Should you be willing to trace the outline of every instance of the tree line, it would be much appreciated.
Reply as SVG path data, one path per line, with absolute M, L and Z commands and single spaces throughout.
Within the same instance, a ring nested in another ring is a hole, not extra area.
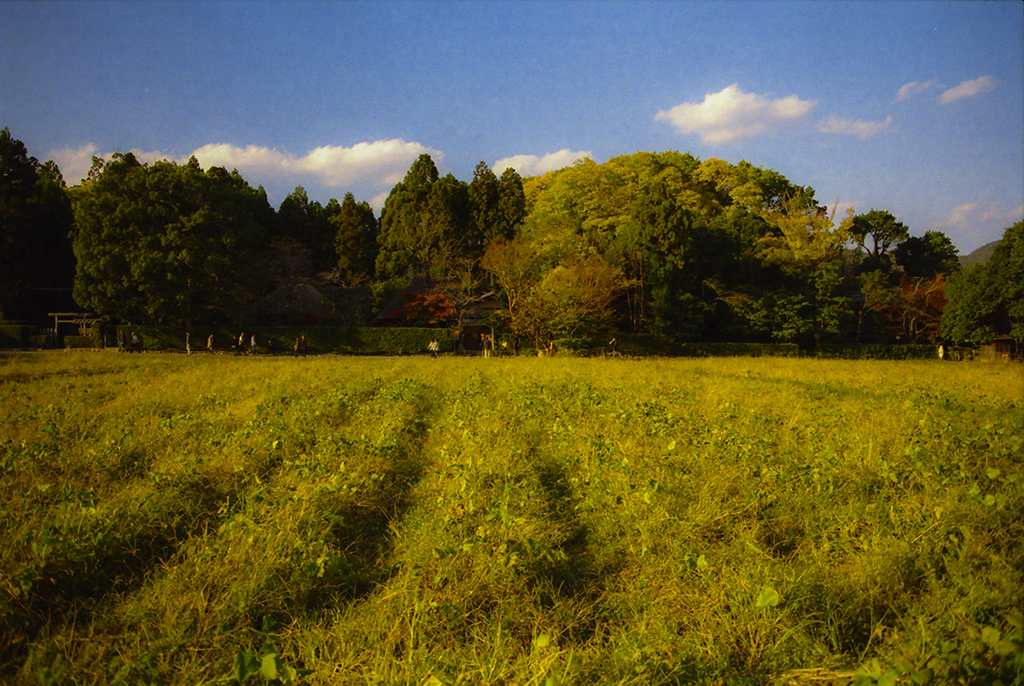
M 41 164 L 4 128 L 0 135 L 1 192 L 0 308 L 7 319 L 29 318 L 34 290 L 71 288 L 77 304 L 112 321 L 180 326 L 257 322 L 366 324 L 381 306 L 418 276 L 423 288 L 406 299 L 402 312 L 410 323 L 457 327 L 481 294 L 496 293 L 502 306 L 490 324 L 539 346 L 577 341 L 601 330 L 662 334 L 678 341 L 795 342 L 807 347 L 834 341 L 983 343 L 1000 334 L 1024 338 L 1022 224 L 1009 228 L 990 263 L 961 271 L 955 245 L 938 230 L 917 236 L 885 209 L 841 216 L 817 200 L 812 187 L 796 185 L 774 170 L 671 151 L 617 156 L 600 165 L 591 160 L 525 180 L 511 167 L 498 176 L 481 161 L 469 182 L 441 174 L 428 154 L 421 155 L 389 193 L 380 215 L 350 194 L 321 206 L 299 186 L 274 209 L 262 187 L 253 188 L 236 170 L 167 161 L 143 164 L 129 152 L 95 160 L 86 180 L 68 189 L 53 162 Z

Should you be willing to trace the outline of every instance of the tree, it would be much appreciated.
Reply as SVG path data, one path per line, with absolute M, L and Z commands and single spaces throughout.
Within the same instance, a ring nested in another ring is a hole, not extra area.
M 162 161 L 144 167 L 132 154 L 115 153 L 110 161 L 95 160 L 91 175 L 73 194 L 75 220 L 74 249 L 78 261 L 73 295 L 80 304 L 100 313 L 132 321 L 179 325 L 239 319 L 256 288 L 259 252 L 274 215 L 262 190 L 254 190 L 237 174 L 215 166 L 204 173 L 194 157 L 185 165 Z
M 908 228 L 900 222 L 889 212 L 872 209 L 870 212 L 854 216 L 849 229 L 850 238 L 865 252 L 871 256 L 876 258 L 889 253 L 890 249 L 906 240 L 909 236 Z M 867 246 L 867 239 L 871 238 L 871 247 Z
M 546 337 L 549 343 L 574 340 L 584 332 L 593 332 L 605 327 L 612 313 L 611 305 L 620 279 L 620 273 L 596 254 L 564 264 L 560 264 L 545 274 L 528 296 L 528 302 L 542 323 L 535 338 L 537 347 L 541 347 L 541 338 Z
M 861 267 L 862 272 L 873 271 L 879 269 L 889 273 L 893 270 L 892 249 L 901 244 L 909 237 L 909 229 L 889 212 L 872 209 L 870 212 L 854 216 L 849 224 L 848 235 L 853 242 L 866 256 Z
M 473 179 L 468 188 L 468 195 L 470 206 L 469 249 L 479 255 L 489 243 L 502 232 L 503 224 L 500 210 L 501 188 L 498 179 L 485 162 L 481 161 L 475 168 Z
M 502 316 L 514 334 L 533 339 L 537 348 L 580 336 L 581 332 L 602 328 L 613 314 L 611 305 L 621 279 L 620 271 L 597 255 L 548 262 L 538 250 L 538 246 L 522 238 L 510 242 L 499 238 L 488 249 L 481 261 L 482 266 L 492 274 L 501 286 L 506 306 Z
M 496 238 L 502 237 L 510 240 L 517 235 L 527 215 L 525 195 L 521 177 L 513 167 L 507 167 L 499 179 L 499 201 L 498 205 L 499 217 L 499 223 L 495 234 Z
M 278 226 L 278 235 L 299 242 L 309 253 L 312 270 L 324 271 L 332 268 L 336 255 L 335 247 L 336 227 L 331 219 L 341 210 L 336 200 L 332 200 L 326 208 L 315 201 L 310 201 L 303 186 L 298 186 L 282 202 L 277 212 Z
M 941 339 L 941 322 L 944 309 L 947 303 L 945 295 L 945 277 L 940 274 L 930 279 L 903 277 L 894 297 L 885 312 L 891 332 L 901 341 L 917 343 L 936 342 Z
M 505 309 L 503 316 L 513 333 L 527 337 L 538 338 L 540 322 L 537 317 L 537 312 L 530 308 L 528 299 L 535 285 L 541 277 L 542 266 L 534 246 L 525 238 L 521 237 L 509 242 L 500 238 L 490 245 L 481 259 L 481 266 L 493 275 L 500 286 L 505 299 Z
M 451 175 L 440 180 L 436 166 L 429 154 L 422 154 L 412 165 L 403 180 L 393 188 L 385 202 L 380 221 L 379 250 L 376 266 L 378 274 L 385 276 L 431 275 L 443 270 L 443 265 L 457 252 L 464 237 L 468 214 L 468 188 Z
M 334 244 L 338 260 L 338 268 L 341 277 L 350 281 L 373 277 L 378 249 L 377 241 L 379 225 L 369 204 L 365 201 L 357 203 L 352 193 L 347 193 L 344 198 L 337 213 L 329 218 L 336 230 Z
M 931 279 L 940 274 L 950 274 L 960 269 L 958 252 L 950 239 L 941 231 L 928 231 L 921 237 L 909 237 L 897 246 L 893 252 L 896 264 L 901 267 L 906 275 L 911 278 Z
M 1024 220 L 1006 229 L 988 262 L 971 266 L 950 276 L 946 290 L 948 304 L 943 313 L 941 327 L 944 336 L 955 341 L 978 345 L 989 343 L 998 335 L 1007 335 L 1019 340 L 1024 339 Z
M 698 213 L 679 204 L 666 184 L 654 182 L 633 209 L 629 234 L 629 243 L 622 246 L 624 253 L 630 257 L 628 264 L 631 270 L 628 276 L 640 291 L 639 297 L 634 297 L 638 302 L 639 311 L 637 319 L 642 323 L 649 318 L 651 327 L 654 331 L 671 335 L 678 333 L 684 326 L 678 302 L 685 289 L 682 277 L 692 246 L 693 232 L 704 223 Z
M 22 319 L 46 311 L 48 299 L 39 297 L 42 292 L 57 289 L 68 289 L 69 296 L 74 276 L 74 259 L 70 236 L 73 220 L 71 205 L 58 167 L 51 161 L 42 164 L 29 155 L 23 143 L 13 137 L 8 128 L 0 129 L 0 318 Z
M 850 220 L 848 216 L 837 227 L 834 222 L 836 207 L 830 212 L 805 197 L 793 196 L 781 199 L 779 209 L 773 210 L 766 215 L 766 220 L 772 228 L 772 233 L 761 239 L 761 257 L 768 264 L 775 264 L 791 270 L 811 271 L 820 263 L 838 259 L 849 230 Z

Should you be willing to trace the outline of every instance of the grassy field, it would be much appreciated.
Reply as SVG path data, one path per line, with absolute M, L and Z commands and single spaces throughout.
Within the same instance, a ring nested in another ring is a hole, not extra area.
M 251 358 L 82 352 L 0 355 L 0 682 L 72 684 L 383 683 L 419 684 L 1020 683 L 1024 676 L 1024 469 L 1024 371 L 1019 364 L 833 361 L 761 358 L 683 360 Z

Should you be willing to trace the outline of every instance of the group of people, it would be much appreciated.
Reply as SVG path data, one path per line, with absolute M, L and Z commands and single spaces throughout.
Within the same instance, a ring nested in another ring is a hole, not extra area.
M 235 355 L 257 354 L 257 334 L 252 334 L 249 338 L 247 347 L 245 332 L 240 332 L 237 337 L 231 336 L 231 347 Z M 142 348 L 141 341 L 137 333 L 132 330 L 129 343 L 128 336 L 124 330 L 118 330 L 118 337 L 119 350 L 123 352 L 141 352 Z M 293 351 L 296 356 L 308 353 L 308 342 L 304 334 L 295 337 Z M 268 353 L 273 354 L 277 351 L 278 344 L 274 335 L 268 335 L 266 345 Z M 190 331 L 186 330 L 185 335 L 185 350 L 187 355 L 191 355 L 193 351 Z M 206 340 L 206 352 L 214 354 L 214 334 L 210 333 Z
M 253 354 L 257 354 L 257 338 L 256 334 L 250 335 L 248 351 L 246 348 L 245 335 L 243 331 L 238 336 L 234 343 L 235 355 Z M 308 351 L 308 342 L 305 335 L 300 335 L 295 338 L 293 349 L 294 356 L 305 355 Z M 275 354 L 277 350 L 277 342 L 274 335 L 269 335 L 267 338 L 266 346 L 268 354 Z M 211 334 L 208 339 L 207 346 L 209 351 L 213 353 L 213 335 Z
M 118 330 L 118 348 L 119 352 L 129 352 L 142 353 L 142 345 L 141 340 L 137 332 L 132 331 L 130 335 L 130 344 L 129 341 L 128 336 L 124 330 Z

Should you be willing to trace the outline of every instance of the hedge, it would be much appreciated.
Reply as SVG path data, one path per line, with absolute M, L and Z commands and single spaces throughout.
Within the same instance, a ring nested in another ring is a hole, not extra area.
M 4 324 L 0 326 L 0 348 L 19 348 L 26 347 L 29 341 L 29 337 L 35 334 L 37 330 L 37 326 Z
M 585 347 L 577 351 L 577 354 L 592 355 L 608 354 L 610 350 L 609 341 L 613 338 L 617 340 L 617 352 L 622 355 L 632 356 L 691 357 L 766 356 L 796 356 L 800 354 L 799 348 L 796 344 L 782 343 L 753 343 L 715 342 L 677 343 L 666 336 L 653 334 L 613 333 L 599 338 L 592 338 L 584 343 Z
M 722 357 L 741 356 L 758 357 L 762 356 L 793 357 L 799 356 L 800 352 L 799 346 L 794 343 L 743 343 L 715 342 L 713 343 L 685 343 L 680 345 L 681 355 L 693 357 Z
M 63 339 L 66 348 L 99 348 L 103 347 L 101 338 L 90 335 L 65 335 Z
M 557 355 L 601 355 L 610 352 L 608 342 L 614 337 L 618 342 L 617 349 L 620 354 L 628 356 L 696 357 L 763 356 L 793 357 L 805 354 L 822 358 L 849 359 L 935 359 L 938 351 L 935 345 L 843 344 L 821 344 L 815 352 L 802 353 L 796 343 L 675 342 L 668 337 L 656 334 L 614 333 L 579 341 L 577 349 L 559 348 Z M 335 353 L 357 355 L 397 355 L 426 353 L 430 339 L 438 338 L 441 352 L 452 352 L 453 348 L 447 329 L 402 327 L 255 327 L 244 331 L 245 347 L 248 351 L 252 334 L 257 336 L 257 353 L 292 353 L 296 336 L 305 336 L 309 353 Z M 185 351 L 185 329 L 174 327 L 140 326 L 94 327 L 91 336 L 64 336 L 66 347 L 100 347 L 117 345 L 117 332 L 123 331 L 129 344 L 133 330 L 139 335 L 144 350 L 162 350 Z M 212 332 L 215 351 L 231 351 L 240 331 L 223 328 L 196 327 L 190 331 L 192 352 L 205 351 L 207 338 Z M 34 327 L 1 326 L 0 336 L 13 332 Z M 24 342 L 17 347 L 32 345 L 35 337 L 24 336 Z M 276 341 L 274 350 L 268 350 L 267 341 L 272 334 Z M 535 355 L 535 351 L 523 348 L 520 355 Z
M 937 359 L 937 345 L 925 344 L 820 344 L 816 352 L 816 356 L 821 358 L 836 359 L 860 359 L 893 360 L 928 359 Z
M 257 353 L 293 353 L 296 337 L 306 336 L 307 351 L 314 353 L 368 354 L 373 355 L 397 355 L 426 352 L 430 340 L 438 338 L 441 352 L 450 352 L 453 348 L 446 329 L 427 328 L 315 327 L 255 327 L 241 331 L 222 328 L 196 328 L 190 330 L 190 344 L 193 352 L 206 350 L 208 336 L 213 335 L 213 350 L 218 351 L 232 351 L 239 335 L 243 334 L 245 349 L 249 349 L 251 336 L 257 336 Z M 117 326 L 117 332 L 124 332 L 129 347 L 133 331 L 139 336 L 143 350 L 185 350 L 185 332 L 182 328 L 145 326 Z M 275 348 L 271 351 L 267 346 L 270 335 L 275 337 Z

